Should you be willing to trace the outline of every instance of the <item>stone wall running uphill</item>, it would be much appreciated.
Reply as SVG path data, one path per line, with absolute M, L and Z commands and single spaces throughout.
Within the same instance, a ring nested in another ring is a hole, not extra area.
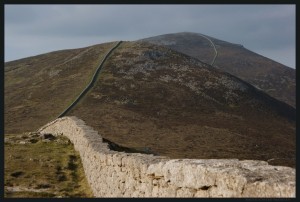
M 89 127 L 81 120 L 75 117 L 64 117 L 55 120 L 42 127 L 38 132 L 42 133 L 50 133 L 54 135 L 66 135 L 74 145 L 74 148 L 79 151 L 86 176 L 91 187 L 95 197 L 273 197 L 295 197 L 295 169 L 281 166 L 270 166 L 266 161 L 246 160 L 240 161 L 236 159 L 171 159 L 164 157 L 135 153 L 127 153 L 114 151 L 109 149 L 108 144 L 103 142 L 101 137 L 98 132 Z

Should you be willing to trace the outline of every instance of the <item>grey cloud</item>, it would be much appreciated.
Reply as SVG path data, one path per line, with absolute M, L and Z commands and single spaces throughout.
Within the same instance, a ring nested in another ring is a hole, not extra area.
M 84 46 L 84 42 L 88 44 L 110 39 L 115 40 L 135 40 L 143 38 L 162 34 L 187 31 L 192 32 L 196 32 L 209 35 L 229 42 L 242 44 L 253 51 L 265 49 L 274 50 L 295 47 L 295 6 L 287 5 L 26 5 L 24 6 L 14 5 L 5 6 L 5 51 L 14 49 L 11 47 L 18 47 L 17 43 L 20 43 L 19 49 L 22 49 L 21 45 L 21 40 L 32 40 L 32 49 L 39 47 L 41 51 L 49 50 L 37 44 L 39 43 L 44 44 L 41 39 L 47 37 L 48 40 L 53 41 L 52 46 L 56 46 L 63 49 L 63 45 L 67 48 L 77 46 L 77 47 Z M 14 55 L 7 53 L 5 59 L 9 58 L 13 59 Z M 59 41 L 64 38 L 68 38 L 60 44 L 56 44 L 55 40 Z
M 37 19 L 39 15 L 37 11 L 34 7 L 30 6 L 25 6 L 25 8 L 23 4 L 23 6 L 13 5 L 5 5 L 5 23 L 8 24 L 15 24 L 17 25 L 34 21 Z

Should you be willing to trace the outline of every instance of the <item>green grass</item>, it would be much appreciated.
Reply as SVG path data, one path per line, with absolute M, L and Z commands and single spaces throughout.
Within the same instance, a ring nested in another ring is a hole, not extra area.
M 5 197 L 92 197 L 92 192 L 86 180 L 84 172 L 78 152 L 75 151 L 72 144 L 63 136 L 58 137 L 56 140 L 48 142 L 43 142 L 37 137 L 31 137 L 24 135 L 5 135 L 13 142 L 5 143 L 5 187 L 13 187 L 22 188 L 23 190 L 13 192 L 5 190 Z M 17 142 L 22 141 L 28 141 L 34 139 L 39 140 L 35 143 L 21 144 Z

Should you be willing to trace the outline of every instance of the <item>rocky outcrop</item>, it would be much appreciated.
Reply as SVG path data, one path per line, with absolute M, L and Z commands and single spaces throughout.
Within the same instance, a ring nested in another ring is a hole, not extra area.
M 281 166 L 270 166 L 267 162 L 261 161 L 248 160 L 240 161 L 236 159 L 171 159 L 164 157 L 143 154 L 118 152 L 109 149 L 108 144 L 103 142 L 101 137 L 97 132 L 87 125 L 81 120 L 75 117 L 64 117 L 55 120 L 41 128 L 38 132 L 43 134 L 64 135 L 69 138 L 74 145 L 75 149 L 79 151 L 87 179 L 94 193 L 95 197 L 295 197 L 295 169 Z

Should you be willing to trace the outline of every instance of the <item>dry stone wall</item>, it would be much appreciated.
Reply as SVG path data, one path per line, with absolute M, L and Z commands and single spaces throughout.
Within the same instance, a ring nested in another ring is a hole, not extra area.
M 43 133 L 50 133 L 54 135 L 66 135 L 74 145 L 74 148 L 79 151 L 87 179 L 91 187 L 95 197 L 295 197 L 295 169 L 281 166 L 270 166 L 267 162 L 261 161 L 248 160 L 240 161 L 236 159 L 170 159 L 166 157 L 162 157 L 144 154 L 119 152 L 110 150 L 107 143 L 103 143 L 102 138 L 97 132 L 87 125 L 81 120 L 75 117 L 63 117 L 49 123 L 41 128 L 38 132 Z

